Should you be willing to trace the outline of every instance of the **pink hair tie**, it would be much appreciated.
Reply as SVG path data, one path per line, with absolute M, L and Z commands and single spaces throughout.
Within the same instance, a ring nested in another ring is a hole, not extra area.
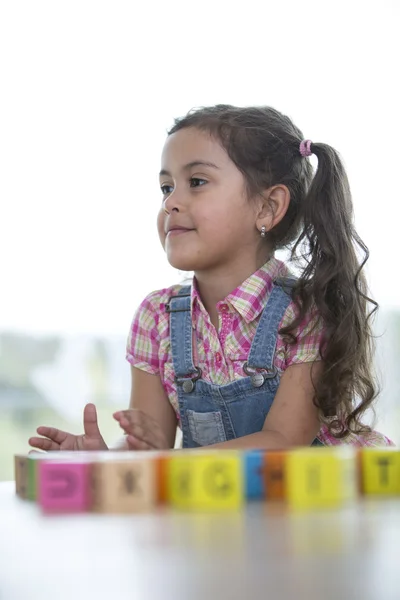
M 303 140 L 300 144 L 300 148 L 299 148 L 301 156 L 303 157 L 307 157 L 312 155 L 311 147 L 312 141 L 310 140 Z

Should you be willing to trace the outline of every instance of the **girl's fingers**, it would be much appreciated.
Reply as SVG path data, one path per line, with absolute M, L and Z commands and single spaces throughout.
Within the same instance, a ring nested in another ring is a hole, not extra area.
M 51 451 L 59 450 L 60 448 L 59 444 L 50 439 L 45 438 L 33 437 L 28 440 L 29 445 L 40 450 Z
M 120 425 L 124 422 L 123 428 L 127 425 L 124 423 L 128 422 L 130 426 L 141 426 L 143 430 L 153 431 L 159 429 L 159 423 L 152 417 L 140 410 L 135 410 L 132 409 L 124 411 L 120 411 L 114 414 L 114 418 L 120 423 Z
M 162 448 L 166 445 L 163 440 L 158 422 L 142 411 L 130 409 L 125 411 L 119 411 L 114 413 L 114 417 L 119 423 L 120 427 L 124 430 L 126 434 L 131 435 L 137 440 L 139 440 L 145 444 L 147 449 L 155 449 Z
M 151 417 L 145 413 L 141 410 L 137 409 L 127 409 L 129 410 L 118 411 L 113 415 L 116 420 L 120 422 L 124 418 L 128 420 L 131 424 L 153 425 L 153 426 L 158 423 Z
M 159 447 L 157 436 L 156 432 L 153 431 L 134 423 L 129 423 L 128 420 L 123 417 L 120 421 L 120 426 L 126 433 L 132 435 L 136 439 L 146 444 L 151 448 L 155 449 Z
M 55 442 L 59 445 L 66 439 L 69 434 L 63 431 L 50 427 L 42 426 L 37 429 L 37 433 Z
M 136 429 L 138 427 L 135 423 L 128 419 L 124 416 L 123 415 L 119 421 L 119 423 L 120 427 L 124 429 L 127 433 L 132 433 L 134 428 Z
M 119 422 L 120 427 L 125 431 L 125 433 L 133 435 L 136 438 L 146 442 L 149 441 L 145 439 L 144 432 L 143 428 L 136 424 L 131 422 L 127 419 L 124 417 L 122 417 Z
M 150 445 L 143 441 L 138 439 L 132 435 L 128 435 L 127 438 L 127 442 L 130 450 L 153 450 L 154 448 L 150 446 Z
M 83 416 L 84 424 L 84 431 L 86 436 L 93 438 L 97 438 L 102 437 L 98 426 L 97 413 L 95 405 L 90 403 L 85 406 L 84 411 L 84 418 Z

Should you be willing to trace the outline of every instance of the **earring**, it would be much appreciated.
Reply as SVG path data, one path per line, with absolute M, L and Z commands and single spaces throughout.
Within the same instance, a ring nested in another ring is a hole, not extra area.
M 260 234 L 263 239 L 264 238 L 266 237 L 266 227 L 264 225 L 261 227 Z

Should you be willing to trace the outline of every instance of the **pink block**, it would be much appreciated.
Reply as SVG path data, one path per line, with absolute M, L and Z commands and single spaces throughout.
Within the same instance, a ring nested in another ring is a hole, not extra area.
M 38 501 L 44 512 L 83 512 L 89 510 L 91 504 L 89 463 L 60 463 L 41 461 L 39 463 L 39 476 Z

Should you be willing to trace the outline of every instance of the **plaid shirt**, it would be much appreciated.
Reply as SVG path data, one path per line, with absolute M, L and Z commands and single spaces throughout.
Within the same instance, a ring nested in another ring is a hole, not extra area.
M 204 380 L 216 385 L 223 385 L 244 377 L 243 365 L 247 359 L 261 314 L 272 290 L 274 278 L 292 276 L 284 263 L 273 257 L 224 299 L 217 304 L 219 326 L 217 332 L 200 298 L 194 277 L 191 298 L 192 320 L 196 343 L 194 350 L 195 362 L 201 369 Z M 142 302 L 135 313 L 128 337 L 126 357 L 130 364 L 151 374 L 159 374 L 166 393 L 179 419 L 179 409 L 169 334 L 169 315 L 165 309 L 171 295 L 175 295 L 182 285 L 175 286 L 150 293 Z M 274 360 L 274 364 L 280 375 L 291 365 L 320 359 L 319 349 L 323 331 L 322 326 L 315 311 L 307 314 L 294 333 L 297 338 L 296 344 L 290 344 L 278 333 Z M 349 443 L 356 445 L 387 445 L 380 434 L 374 433 L 377 438 L 360 439 L 356 436 Z M 291 301 L 282 319 L 279 329 L 291 323 L 298 314 L 298 310 L 295 304 Z M 320 440 L 327 445 L 343 443 L 329 434 L 327 427 L 323 425 L 319 435 Z

